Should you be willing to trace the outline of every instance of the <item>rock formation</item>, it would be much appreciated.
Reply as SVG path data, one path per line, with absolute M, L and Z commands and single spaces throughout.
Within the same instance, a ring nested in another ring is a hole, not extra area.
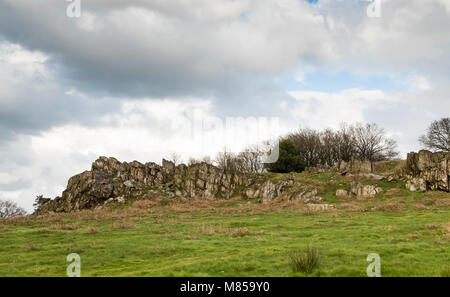
M 433 153 L 429 151 L 423 150 L 417 153 L 409 153 L 407 157 L 406 168 L 406 173 L 410 179 L 407 183 L 407 188 L 413 191 L 440 190 L 450 192 L 450 153 Z
M 154 163 L 143 164 L 136 161 L 130 163 L 120 162 L 114 158 L 101 157 L 93 163 L 90 171 L 86 171 L 69 179 L 67 187 L 61 196 L 44 204 L 37 212 L 37 214 L 52 212 L 68 212 L 77 210 L 94 208 L 115 201 L 123 204 L 127 198 L 143 196 L 150 191 L 169 197 L 180 196 L 191 198 L 197 197 L 206 199 L 217 198 L 228 198 L 238 192 L 243 187 L 253 184 L 253 178 L 233 173 L 225 172 L 214 166 L 206 163 L 201 163 L 188 166 L 183 164 L 176 166 L 171 162 L 163 160 L 162 166 Z
M 339 171 L 342 175 L 353 174 L 369 174 L 373 172 L 373 166 L 372 162 L 367 160 L 365 161 L 361 161 L 356 159 L 352 159 L 352 160 L 348 162 L 342 161 L 337 164 L 337 167 Z
M 364 185 L 359 182 L 353 181 L 350 187 L 350 191 L 349 191 L 342 189 L 338 189 L 336 192 L 336 196 L 341 199 L 349 199 L 355 196 L 359 199 L 364 198 L 375 198 L 377 194 L 383 193 L 383 189 L 374 185 Z
M 289 179 L 287 180 L 281 181 L 276 184 L 269 180 L 266 181 L 260 185 L 256 184 L 256 189 L 250 188 L 245 191 L 245 196 L 250 199 L 259 198 L 262 203 L 267 203 L 272 201 L 276 199 L 299 201 L 305 203 L 316 203 L 321 202 L 325 199 L 317 196 L 318 190 L 314 188 L 310 187 L 293 187 L 295 184 L 294 179 Z

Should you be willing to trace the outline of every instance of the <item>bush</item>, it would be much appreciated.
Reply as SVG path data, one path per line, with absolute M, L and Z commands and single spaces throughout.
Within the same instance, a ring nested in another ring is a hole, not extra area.
M 279 142 L 279 157 L 276 163 L 268 163 L 264 165 L 269 172 L 282 173 L 297 172 L 301 172 L 305 170 L 305 163 L 301 160 L 300 153 L 294 145 L 290 139 L 284 139 Z
M 37 195 L 34 203 L 33 206 L 35 210 L 36 211 L 40 209 L 43 205 L 51 200 L 50 198 L 44 198 L 43 195 Z
M 290 256 L 292 267 L 295 272 L 302 272 L 307 274 L 311 274 L 314 269 L 319 265 L 320 256 L 319 255 L 318 249 L 310 246 L 303 251 L 290 252 Z

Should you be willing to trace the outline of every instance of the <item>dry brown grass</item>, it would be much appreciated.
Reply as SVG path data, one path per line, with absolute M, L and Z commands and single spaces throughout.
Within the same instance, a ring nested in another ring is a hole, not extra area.
M 112 228 L 115 229 L 134 229 L 138 227 L 134 224 L 127 222 L 116 222 L 112 224 Z
M 422 238 L 423 237 L 419 234 L 408 234 L 407 237 L 411 240 L 417 240 Z
M 373 210 L 377 211 L 390 212 L 399 212 L 405 209 L 404 205 L 399 201 L 393 201 L 391 202 L 384 202 L 380 203 L 373 208 Z
M 450 233 L 450 222 L 448 223 L 447 224 L 443 226 L 444 230 L 445 231 L 449 233 Z
M 0 226 L 0 232 L 5 232 L 9 231 L 9 230 L 8 226 Z
M 418 202 L 419 203 L 414 203 L 412 206 L 414 210 L 418 210 L 420 211 L 424 210 L 428 210 L 431 208 L 429 207 L 428 207 L 422 203 Z
M 87 234 L 97 234 L 99 232 L 97 228 L 91 226 L 89 227 L 88 227 L 84 233 Z
M 397 188 L 392 188 L 394 189 L 390 189 L 383 194 L 386 197 L 392 197 L 399 196 L 402 192 L 402 190 Z
M 427 229 L 431 230 L 435 229 L 439 229 L 443 226 L 439 223 L 431 223 L 424 226 Z
M 80 229 L 80 223 L 76 222 L 77 223 L 63 224 L 58 224 L 52 225 L 47 228 L 50 230 L 61 230 L 63 231 L 76 230 Z
M 344 203 L 337 205 L 336 206 L 337 209 L 346 210 L 346 211 L 355 212 L 366 212 L 368 209 L 363 203 L 355 201 L 352 202 Z
M 219 226 L 206 226 L 202 225 L 196 229 L 196 233 L 200 234 L 209 235 L 213 235 L 222 234 L 227 235 L 231 237 L 237 237 L 249 235 L 263 235 L 266 233 L 263 230 L 255 232 L 250 231 L 248 228 L 230 228 Z

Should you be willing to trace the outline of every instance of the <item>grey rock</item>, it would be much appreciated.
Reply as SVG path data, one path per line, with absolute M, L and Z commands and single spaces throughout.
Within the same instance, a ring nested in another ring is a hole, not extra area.
M 406 184 L 406 189 L 410 190 L 408 191 L 419 192 L 426 192 L 427 190 L 427 186 L 426 181 L 422 178 L 412 178 L 412 179 L 407 181 Z

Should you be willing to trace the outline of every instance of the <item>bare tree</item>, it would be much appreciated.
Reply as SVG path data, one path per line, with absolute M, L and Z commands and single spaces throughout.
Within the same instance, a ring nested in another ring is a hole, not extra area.
M 264 167 L 263 159 L 266 153 L 259 146 L 255 145 L 246 149 L 240 153 L 236 156 L 236 160 L 237 170 L 244 173 L 261 173 L 265 170 Z
M 396 144 L 395 140 L 388 138 L 384 130 L 375 124 L 356 124 L 353 129 L 353 132 L 355 140 L 356 157 L 361 160 L 378 161 L 388 160 L 393 158 L 397 156 L 399 152 L 396 152 Z
M 27 212 L 22 208 L 20 207 L 14 202 L 7 200 L 6 201 L 0 200 L 0 219 L 2 219 L 18 217 L 26 215 Z
M 354 128 L 348 124 L 342 123 L 340 127 L 336 133 L 337 144 L 337 148 L 338 154 L 337 161 L 344 161 L 348 162 L 356 155 L 355 148 L 355 143 Z
M 433 122 L 428 129 L 426 135 L 422 135 L 419 140 L 426 148 L 435 151 L 439 151 L 450 152 L 450 118 L 442 118 L 441 120 Z
M 176 165 L 178 165 L 179 164 L 181 160 L 181 156 L 175 152 L 174 151 L 171 155 L 171 159 L 170 160 Z
M 191 165 L 202 163 L 212 164 L 213 162 L 210 156 L 205 156 L 203 157 L 198 159 L 194 158 L 189 158 L 188 163 L 189 167 Z
M 304 129 L 301 129 L 298 131 L 289 135 L 287 139 L 291 140 L 294 145 L 297 149 L 299 151 L 301 159 L 305 162 L 306 166 L 315 166 L 320 164 L 321 144 L 321 138 L 319 132 L 308 128 Z
M 217 166 L 219 168 L 227 172 L 234 172 L 238 171 L 239 165 L 238 163 L 239 161 L 237 157 L 234 153 L 228 151 L 227 148 L 224 148 L 223 151 L 218 153 L 215 158 L 214 162 Z

